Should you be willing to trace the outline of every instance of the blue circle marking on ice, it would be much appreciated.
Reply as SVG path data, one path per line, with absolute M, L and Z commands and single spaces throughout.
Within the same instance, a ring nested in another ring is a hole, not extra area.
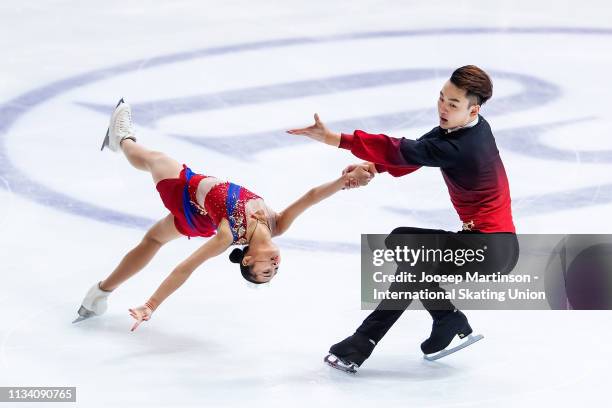
M 154 220 L 108 209 L 73 197 L 40 184 L 12 164 L 5 145 L 5 138 L 14 123 L 32 109 L 63 93 L 122 74 L 200 58 L 238 53 L 246 51 L 378 38 L 391 38 L 442 35 L 490 35 L 527 34 L 536 35 L 559 34 L 582 35 L 612 35 L 612 29 L 551 27 L 522 27 L 518 28 L 457 28 L 370 32 L 328 36 L 281 39 L 216 47 L 166 55 L 129 62 L 85 73 L 48 84 L 20 95 L 0 105 L 0 176 L 5 179 L 13 192 L 41 204 L 63 211 L 103 222 L 127 227 L 146 228 L 152 224 Z M 552 127 L 565 125 L 563 122 L 497 132 L 500 143 L 505 148 L 536 157 L 559 160 L 571 160 L 576 158 L 576 151 L 569 152 L 543 145 L 538 140 L 539 135 Z M 529 205 L 520 213 L 526 215 L 539 213 L 544 210 L 571 208 L 599 204 L 612 201 L 612 184 L 584 188 L 562 193 L 553 193 L 538 196 L 538 205 Z M 526 85 L 540 103 L 556 98 L 560 94 L 556 86 L 533 77 L 510 73 L 496 73 L 496 75 L 506 75 Z M 312 241 L 284 240 L 290 246 L 312 250 L 351 251 L 358 249 L 358 245 L 339 243 L 321 243 Z M 353 79 L 349 76 L 327 79 L 347 83 L 349 89 L 356 89 L 381 80 L 383 72 L 361 74 Z M 376 127 L 392 128 L 396 119 L 405 125 L 416 114 L 430 111 L 392 113 L 372 118 Z M 431 71 L 423 70 L 396 71 L 396 81 L 409 81 L 434 75 Z M 256 99 L 281 98 L 291 84 L 271 86 L 275 90 L 268 95 L 263 92 L 250 94 L 252 103 L 258 103 Z M 612 151 L 598 152 L 578 152 L 583 161 L 608 162 L 612 160 Z M 422 216 L 426 219 L 434 216 L 451 217 L 447 212 L 390 209 L 394 211 Z M 174 137 L 209 148 L 214 138 L 201 138 L 191 135 L 174 135 Z M 510 97 L 503 103 L 497 103 L 498 108 L 489 107 L 489 113 L 494 114 L 496 109 L 506 112 L 512 102 Z M 194 106 L 200 104 L 197 110 L 206 109 L 207 96 L 201 96 L 193 101 Z M 242 90 L 240 97 L 248 96 L 248 90 Z M 244 134 L 230 137 L 244 138 Z M 415 121 L 414 126 L 424 125 Z M 562 205 L 550 206 L 551 202 Z M 594 199 L 594 189 L 598 193 Z

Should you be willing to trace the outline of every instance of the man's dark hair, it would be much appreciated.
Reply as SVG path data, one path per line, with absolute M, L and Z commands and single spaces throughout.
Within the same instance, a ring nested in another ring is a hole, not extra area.
M 474 65 L 466 65 L 455 70 L 451 76 L 450 81 L 457 87 L 466 91 L 466 95 L 469 100 L 469 106 L 478 105 L 482 105 L 491 98 L 493 89 L 492 81 L 486 72 Z

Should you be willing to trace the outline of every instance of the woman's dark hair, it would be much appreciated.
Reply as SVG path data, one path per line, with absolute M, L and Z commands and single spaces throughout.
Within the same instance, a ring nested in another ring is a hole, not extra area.
M 485 71 L 474 65 L 466 65 L 455 70 L 450 77 L 450 82 L 459 88 L 465 90 L 467 94 L 466 95 L 469 100 L 469 106 L 478 105 L 483 105 L 487 100 L 491 98 L 493 90 L 493 85 L 491 79 Z
M 229 256 L 230 262 L 239 264 L 241 274 L 244 279 L 250 282 L 256 284 L 260 284 L 264 282 L 259 282 L 255 280 L 252 276 L 250 271 L 251 267 L 249 266 L 244 266 L 242 263 L 243 257 L 248 253 L 249 246 L 245 246 L 243 249 L 237 248 L 233 249 Z

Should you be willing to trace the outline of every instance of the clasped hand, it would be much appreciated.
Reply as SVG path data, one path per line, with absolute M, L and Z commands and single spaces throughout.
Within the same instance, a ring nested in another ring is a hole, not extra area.
M 345 180 L 345 185 L 344 189 L 356 188 L 360 186 L 364 186 L 368 184 L 374 177 L 376 170 L 373 163 L 365 162 L 358 164 L 352 164 L 348 166 L 343 170 L 342 175 Z

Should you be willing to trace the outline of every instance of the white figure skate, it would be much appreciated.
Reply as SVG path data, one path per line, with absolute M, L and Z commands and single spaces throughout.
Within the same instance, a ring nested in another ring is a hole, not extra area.
M 118 152 L 120 149 L 121 140 L 130 139 L 136 142 L 134 127 L 131 118 L 131 106 L 122 99 L 118 103 L 111 116 L 110 122 L 101 148 L 101 152 L 107 146 L 112 152 Z
M 107 309 L 107 298 L 112 291 L 107 291 L 100 289 L 99 282 L 90 288 L 82 302 L 78 312 L 79 317 L 72 322 L 75 323 L 85 320 L 94 316 L 99 316 L 105 313 Z

